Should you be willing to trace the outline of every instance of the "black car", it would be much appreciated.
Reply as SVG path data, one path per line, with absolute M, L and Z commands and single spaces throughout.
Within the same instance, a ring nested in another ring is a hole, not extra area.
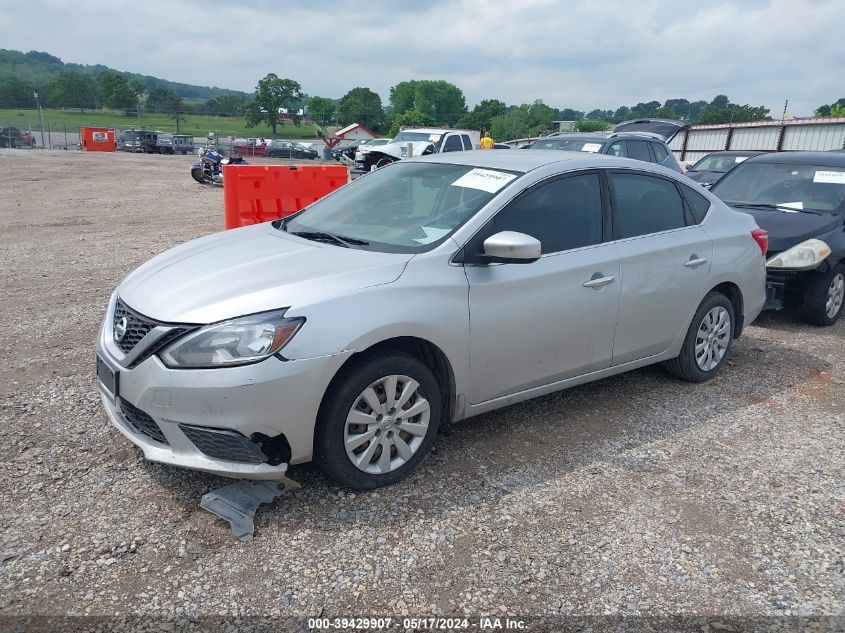
M 318 155 L 317 151 L 312 149 L 307 148 L 299 144 L 285 141 L 273 141 L 268 147 L 265 153 L 267 157 L 287 158 L 302 159 L 316 159 Z
M 735 167 L 749 158 L 759 155 L 765 152 L 753 151 L 718 151 L 709 154 L 701 159 L 685 172 L 686 176 L 705 187 L 709 188 Z
M 845 154 L 830 152 L 781 152 L 756 156 L 741 163 L 712 187 L 711 191 L 732 207 L 752 215 L 769 234 L 769 251 L 767 257 L 767 309 L 790 307 L 800 310 L 807 321 L 819 325 L 833 325 L 841 315 L 845 289 L 845 233 L 842 228 L 845 215 Z
M 531 144 L 528 149 L 548 149 L 597 153 L 630 158 L 662 165 L 680 173 L 684 172 L 668 145 L 672 138 L 680 131 L 686 128 L 687 124 L 681 121 L 676 121 L 653 119 L 643 119 L 619 123 L 611 133 L 556 133 L 538 140 Z

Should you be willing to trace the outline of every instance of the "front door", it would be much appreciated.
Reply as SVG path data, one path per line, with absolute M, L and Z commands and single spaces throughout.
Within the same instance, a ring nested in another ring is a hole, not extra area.
M 465 266 L 470 289 L 470 360 L 471 378 L 468 400 L 474 404 L 597 370 L 610 367 L 620 288 L 620 263 L 616 245 L 604 241 L 604 210 L 598 173 L 583 173 L 547 181 L 529 189 L 501 210 L 467 246 L 467 253 L 481 253 L 483 239 L 501 231 L 514 231 L 530 235 L 541 241 L 543 256 L 530 264 L 483 264 L 483 259 Z

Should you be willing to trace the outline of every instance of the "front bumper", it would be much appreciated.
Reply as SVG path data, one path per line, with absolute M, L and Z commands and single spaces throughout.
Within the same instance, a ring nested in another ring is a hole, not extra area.
M 151 461 L 237 478 L 284 480 L 287 464 L 271 459 L 258 463 L 246 463 L 250 450 L 265 458 L 258 446 L 262 439 L 285 441 L 290 451 L 289 463 L 302 463 L 312 459 L 314 427 L 320 403 L 330 381 L 351 352 L 300 360 L 288 360 L 272 357 L 258 363 L 237 367 L 195 370 L 167 368 L 155 354 L 131 369 L 123 365 L 120 351 L 111 342 L 111 308 L 97 340 L 97 353 L 119 376 L 116 399 L 98 380 L 102 403 L 113 425 L 144 452 L 145 457 Z M 232 459 L 224 459 L 200 450 L 197 445 L 208 448 L 197 440 L 197 431 L 211 437 L 218 431 L 228 441 L 234 438 Z M 138 423 L 138 415 L 144 416 L 142 425 Z
M 765 310 L 780 310 L 794 302 L 801 289 L 800 277 L 803 271 L 798 271 L 786 269 L 767 269 L 766 288 L 766 299 Z

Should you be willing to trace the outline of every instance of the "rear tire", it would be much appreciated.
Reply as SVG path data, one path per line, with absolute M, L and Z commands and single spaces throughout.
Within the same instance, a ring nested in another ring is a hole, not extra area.
M 845 300 L 845 264 L 840 263 L 825 273 L 813 272 L 805 288 L 802 315 L 808 323 L 820 326 L 831 326 L 836 323 L 842 314 Z
M 319 411 L 315 435 L 315 461 L 326 474 L 342 485 L 354 489 L 370 489 L 396 483 L 411 474 L 431 450 L 441 419 L 441 392 L 433 373 L 422 361 L 406 353 L 386 351 L 366 355 L 342 370 L 329 386 Z
M 718 292 L 711 292 L 702 301 L 692 320 L 679 355 L 675 358 L 666 362 L 666 368 L 674 376 L 692 382 L 704 382 L 716 376 L 727 358 L 733 339 L 735 316 L 732 304 L 726 296 Z

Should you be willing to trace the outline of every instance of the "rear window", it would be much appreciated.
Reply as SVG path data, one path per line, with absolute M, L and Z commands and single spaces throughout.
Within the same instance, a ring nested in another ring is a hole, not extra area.
M 710 201 L 702 194 L 685 185 L 681 185 L 681 189 L 696 223 L 700 224 L 704 219 L 710 208 Z
M 664 146 L 658 143 L 652 143 L 652 148 L 655 154 L 657 162 L 661 163 L 668 158 L 668 153 Z
M 628 157 L 630 158 L 647 162 L 651 162 L 652 160 L 648 147 L 648 143 L 644 141 L 627 141 L 628 151 Z
M 578 151 L 592 153 L 597 153 L 601 151 L 603 144 L 602 139 L 592 140 L 582 140 L 570 139 L 552 138 L 550 139 L 541 139 L 532 144 L 529 149 L 547 149 L 569 151 Z
M 682 198 L 672 182 L 667 180 L 639 173 L 618 172 L 611 174 L 611 182 L 614 199 L 613 232 L 614 239 L 622 239 L 661 232 L 683 227 L 686 223 Z

